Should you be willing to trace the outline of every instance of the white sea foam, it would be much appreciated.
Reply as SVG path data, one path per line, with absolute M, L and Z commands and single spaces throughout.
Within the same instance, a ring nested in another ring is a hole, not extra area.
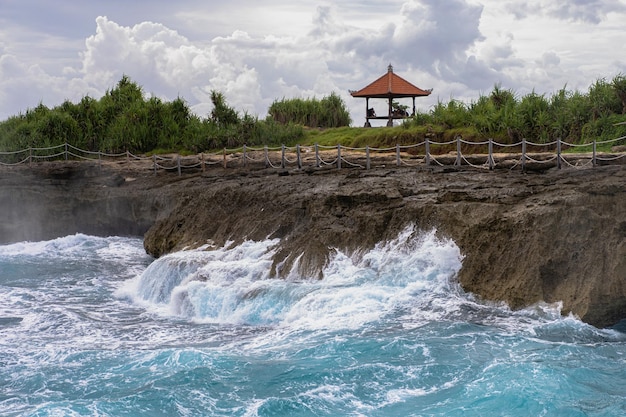
M 511 311 L 506 304 L 483 303 L 463 292 L 455 277 L 461 267 L 462 256 L 454 241 L 439 238 L 435 230 L 423 233 L 410 226 L 391 241 L 381 243 L 371 250 L 359 255 L 350 255 L 337 251 L 324 270 L 322 280 L 290 274 L 290 280 L 270 278 L 270 269 L 277 240 L 251 241 L 209 250 L 205 248 L 172 253 L 153 262 L 142 275 L 125 283 L 116 295 L 131 298 L 146 309 L 159 314 L 182 317 L 201 323 L 276 327 L 272 342 L 275 347 L 281 337 L 288 341 L 292 330 L 331 331 L 362 328 L 369 323 L 376 323 L 390 317 L 406 329 L 416 328 L 433 322 L 448 321 L 474 322 L 512 332 L 523 332 L 533 337 L 542 337 L 550 323 L 561 323 L 565 320 L 575 320 L 584 328 L 595 329 L 572 317 L 561 317 L 561 303 L 539 304 L 520 311 Z M 268 341 L 260 339 L 255 342 L 261 347 Z M 599 338 L 612 337 L 603 330 Z
M 432 304 L 436 296 L 450 293 L 450 280 L 461 267 L 461 256 L 458 248 L 452 241 L 439 239 L 434 231 L 421 234 L 409 226 L 394 240 L 381 244 L 360 256 L 349 256 L 338 251 L 323 271 L 324 279 L 320 280 L 303 277 L 298 280 L 271 279 L 269 275 L 276 240 L 248 242 L 238 246 L 207 250 L 184 251 L 165 256 L 151 264 L 142 275 L 120 291 L 120 295 L 130 295 L 138 302 L 155 310 L 206 322 L 259 325 L 284 325 L 310 329 L 333 329 L 356 328 L 404 309 L 414 310 L 412 306 Z M 442 305 L 442 311 L 451 306 Z
M 135 265 L 139 263 L 143 264 L 145 262 L 152 259 L 145 251 L 142 246 L 136 243 L 141 240 L 137 238 L 111 237 L 106 238 L 102 238 L 102 246 L 96 250 L 97 255 L 103 260 L 110 261 L 114 261 L 120 264 L 127 265 Z M 141 271 L 138 270 L 137 273 L 141 273 L 145 267 L 142 267 Z
M 26 241 L 0 246 L 0 256 L 4 257 L 27 256 L 49 257 L 58 258 L 69 257 L 74 258 L 82 253 L 90 255 L 95 251 L 103 257 L 109 259 L 118 259 L 122 262 L 127 261 L 135 261 L 139 258 L 148 256 L 136 244 L 137 238 L 111 237 L 96 237 L 78 233 L 76 234 L 45 241 Z

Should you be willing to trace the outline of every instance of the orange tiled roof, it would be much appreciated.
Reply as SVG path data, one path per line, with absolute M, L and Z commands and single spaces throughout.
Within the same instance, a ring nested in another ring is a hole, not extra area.
M 428 96 L 432 90 L 424 90 L 419 88 L 397 75 L 393 71 L 393 67 L 389 64 L 388 72 L 367 86 L 360 90 L 351 92 L 352 97 L 388 98 L 399 97 L 397 98 L 405 97 Z

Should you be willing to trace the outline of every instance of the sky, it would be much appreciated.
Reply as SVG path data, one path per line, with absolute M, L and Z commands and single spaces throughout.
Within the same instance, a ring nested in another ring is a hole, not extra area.
M 349 90 L 359 90 L 386 73 L 390 63 L 395 73 L 422 89 L 432 89 L 432 95 L 415 99 L 418 110 L 426 113 L 438 103 L 454 99 L 469 103 L 491 92 L 496 85 L 513 91 L 518 97 L 533 92 L 548 96 L 563 88 L 585 92 L 598 78 L 609 80 L 626 72 L 626 0 L 353 0 L 331 1 L 293 0 L 201 0 L 0 0 L 0 121 L 41 104 L 52 108 L 66 100 L 78 103 L 83 96 L 99 99 L 125 75 L 142 87 L 146 97 L 155 96 L 167 101 L 182 97 L 197 116 L 206 117 L 211 111 L 210 93 L 213 89 L 223 93 L 229 105 L 240 112 L 264 118 L 273 101 L 285 98 L 322 98 L 334 92 L 342 97 L 350 111 L 355 127 L 364 124 L 365 100 L 350 97 Z M 382 100 L 370 100 L 370 105 L 383 115 L 387 104 Z

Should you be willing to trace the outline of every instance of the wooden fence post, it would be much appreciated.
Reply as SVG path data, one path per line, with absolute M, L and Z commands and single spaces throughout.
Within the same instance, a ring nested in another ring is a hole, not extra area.
M 296 144 L 297 161 L 297 165 L 298 169 L 302 169 L 301 157 L 300 148 L 300 144 Z
M 178 176 L 181 176 L 181 158 L 179 154 L 177 157 L 177 164 Z
M 318 169 L 321 165 L 319 153 L 319 148 L 317 143 L 315 143 L 315 150 L 316 166 Z
M 597 162 L 596 159 L 596 149 L 597 151 L 596 144 L 596 139 L 594 139 L 593 144 L 593 149 L 592 162 L 592 166 L 595 167 Z
M 200 155 L 201 161 L 201 172 L 205 172 L 206 168 L 205 164 L 204 155 L 202 151 Z
M 68 151 L 68 144 L 69 143 L 65 142 L 65 159 L 67 162 L 69 154 Z
M 557 169 L 561 169 L 561 139 L 559 138 L 557 138 Z
M 341 169 L 341 146 L 339 143 L 337 146 L 337 168 L 340 169 Z
M 400 145 L 398 144 L 396 144 L 396 164 L 398 167 L 401 166 L 400 148 Z
M 268 149 L 267 145 L 264 146 L 265 164 L 265 168 L 268 168 L 269 166 L 269 158 Z
M 227 167 L 226 152 L 226 148 L 223 148 L 223 168 L 226 169 Z
M 430 164 L 430 146 L 429 139 L 427 136 L 425 139 L 425 163 L 428 167 Z
M 243 166 L 246 167 L 247 167 L 247 149 L 245 143 L 243 146 Z
M 489 170 L 493 170 L 494 168 L 493 149 L 493 140 L 490 138 L 489 137 L 488 144 L 488 156 L 489 160 L 488 162 Z
M 524 138 L 522 138 L 522 158 L 521 163 L 522 171 L 525 172 L 526 153 L 526 139 Z
M 281 146 L 281 169 L 284 169 L 286 165 L 285 158 L 285 146 L 283 143 Z
M 461 166 L 461 143 L 460 136 L 458 136 L 456 137 L 457 147 L 457 155 L 455 163 L 455 166 Z

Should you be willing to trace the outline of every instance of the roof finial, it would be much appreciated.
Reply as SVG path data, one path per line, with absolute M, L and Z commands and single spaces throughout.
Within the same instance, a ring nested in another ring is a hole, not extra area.
M 392 72 L 391 73 L 393 72 L 393 65 L 392 67 L 391 62 L 388 67 L 388 72 Z

